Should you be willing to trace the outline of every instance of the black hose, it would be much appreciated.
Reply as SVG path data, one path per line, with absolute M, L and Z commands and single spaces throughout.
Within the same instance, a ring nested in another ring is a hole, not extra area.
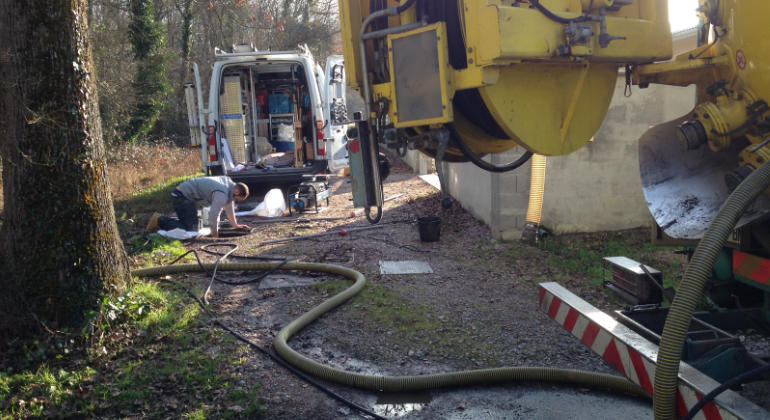
M 282 257 L 270 257 L 260 256 L 242 255 L 238 255 L 231 253 L 228 255 L 233 258 L 251 259 L 255 260 L 268 261 L 283 261 L 288 258 Z M 206 244 L 200 247 L 200 250 L 209 254 L 213 255 L 222 256 L 226 254 L 211 250 L 210 247 L 223 246 L 231 246 L 234 244 L 226 243 L 212 243 Z M 189 251 L 187 254 L 194 251 Z
M 731 387 L 743 384 L 754 377 L 764 373 L 770 371 L 770 365 L 765 365 L 756 368 L 730 379 L 711 391 L 695 404 L 681 420 L 692 420 L 699 411 L 720 394 Z
M 397 11 L 399 14 L 402 13 L 414 4 L 416 0 L 407 0 L 404 4 L 400 5 L 397 7 Z
M 497 173 L 507 172 L 518 168 L 528 161 L 534 152 L 527 151 L 515 161 L 502 165 L 496 165 L 485 161 L 473 152 L 462 140 L 455 127 L 451 124 L 447 124 L 447 126 L 450 130 L 457 146 L 465 157 L 478 167 L 486 171 Z
M 375 217 L 373 218 L 371 217 L 370 208 L 371 207 L 367 207 L 365 211 L 365 215 L 368 221 L 372 224 L 377 224 L 381 219 L 383 214 L 382 207 L 378 205 L 377 209 L 377 213 Z
M 563 24 L 567 24 L 581 22 L 589 20 L 589 14 L 593 6 L 593 0 L 590 1 L 588 9 L 585 14 L 579 17 L 575 18 L 565 18 L 557 15 L 545 7 L 537 0 L 530 0 L 530 3 L 543 14 L 550 19 Z

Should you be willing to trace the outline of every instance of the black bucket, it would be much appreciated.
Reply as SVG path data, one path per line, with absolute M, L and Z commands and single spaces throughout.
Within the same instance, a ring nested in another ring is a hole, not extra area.
M 421 241 L 426 242 L 434 242 L 439 240 L 440 234 L 441 222 L 441 218 L 433 216 L 431 217 L 421 217 L 417 219 L 418 223 L 419 233 Z

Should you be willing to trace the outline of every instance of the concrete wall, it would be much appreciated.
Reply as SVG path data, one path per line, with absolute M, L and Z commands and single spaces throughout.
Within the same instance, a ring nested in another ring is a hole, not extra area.
M 619 230 L 649 225 L 650 216 L 643 197 L 639 175 L 637 139 L 651 126 L 680 117 L 692 109 L 695 101 L 695 87 L 684 88 L 665 86 L 652 86 L 646 89 L 634 89 L 631 98 L 624 98 L 624 77 L 619 77 L 614 98 L 603 123 L 591 142 L 585 147 L 568 156 L 548 157 L 542 224 L 557 233 Z

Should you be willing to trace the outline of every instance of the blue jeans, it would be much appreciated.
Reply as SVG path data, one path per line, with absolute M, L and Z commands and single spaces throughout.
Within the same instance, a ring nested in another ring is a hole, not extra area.
M 186 231 L 198 231 L 198 219 L 197 208 L 194 202 L 180 195 L 180 196 L 172 196 L 172 203 L 178 217 L 176 218 L 165 216 L 160 216 L 158 220 L 158 226 L 164 230 L 171 230 L 176 228 L 180 228 Z

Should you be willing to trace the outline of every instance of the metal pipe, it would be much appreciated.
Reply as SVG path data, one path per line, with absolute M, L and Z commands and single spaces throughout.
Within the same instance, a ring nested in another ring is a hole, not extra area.
M 366 31 L 373 21 L 381 17 L 396 16 L 412 5 L 415 1 L 411 0 L 399 6 L 394 6 L 373 12 L 363 20 L 359 33 L 359 44 L 361 67 L 362 70 L 361 85 L 364 97 L 364 115 L 370 127 L 376 127 L 371 118 L 371 96 L 366 58 L 366 53 L 365 40 L 374 38 L 415 28 L 421 26 L 422 22 L 418 24 L 414 23 L 392 28 L 385 29 L 368 34 Z M 379 160 L 377 143 L 372 134 L 372 130 L 369 129 L 367 139 L 360 139 L 367 142 L 370 145 L 369 152 L 372 180 L 373 179 L 372 185 L 378 213 L 381 215 L 381 208 L 383 204 L 383 193 L 380 179 L 379 168 Z M 366 213 L 370 221 L 369 214 L 368 207 Z
M 398 7 L 395 6 L 376 11 L 365 18 L 361 26 L 359 33 L 359 41 L 360 57 L 362 73 L 361 83 L 364 96 L 364 109 L 366 121 L 369 122 L 370 127 L 374 127 L 371 116 L 371 96 L 366 59 L 366 52 L 364 35 L 369 25 L 376 19 L 381 17 L 394 16 L 398 14 Z M 371 171 L 373 182 L 374 194 L 377 206 L 381 208 L 383 196 L 382 189 L 379 179 L 379 171 L 377 149 L 370 130 L 369 131 L 368 138 L 363 140 L 367 141 L 370 146 L 369 150 L 371 166 Z
M 443 168 L 443 158 L 449 142 L 450 136 L 449 130 L 442 128 L 436 132 L 436 137 L 438 144 L 435 159 L 435 164 L 440 184 L 442 195 L 442 207 L 446 209 L 450 208 L 452 205 L 452 201 L 448 191 L 448 186 L 445 174 Z
M 371 39 L 378 38 L 392 34 L 404 32 L 415 29 L 421 28 L 427 24 L 425 21 L 421 21 L 412 23 L 395 27 L 388 28 L 376 31 L 366 33 L 362 37 L 363 40 L 367 40 Z

